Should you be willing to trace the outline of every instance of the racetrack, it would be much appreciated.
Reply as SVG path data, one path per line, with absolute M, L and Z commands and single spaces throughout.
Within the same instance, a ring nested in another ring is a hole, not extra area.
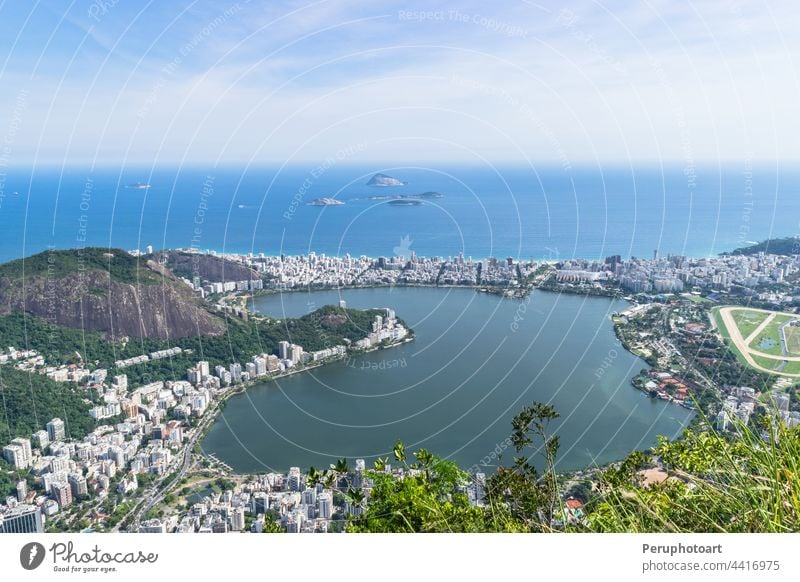
M 755 369 L 768 373 L 791 377 L 800 377 L 800 374 L 791 374 L 769 369 L 762 366 L 754 360 L 753 356 L 772 360 L 800 362 L 800 356 L 775 355 L 762 352 L 749 347 L 749 344 L 780 314 L 766 310 L 734 306 L 720 307 L 718 312 L 733 344 L 748 364 Z M 747 338 L 743 338 L 733 316 L 733 311 L 747 311 L 770 314 Z M 792 314 L 782 314 L 787 316 L 796 317 Z

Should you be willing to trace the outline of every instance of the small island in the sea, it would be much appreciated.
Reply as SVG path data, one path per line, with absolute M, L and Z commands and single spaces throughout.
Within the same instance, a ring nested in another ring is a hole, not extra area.
M 389 200 L 395 202 L 405 202 L 403 201 L 411 202 L 434 198 L 441 198 L 445 196 L 438 192 L 431 191 L 418 194 L 383 195 L 377 195 L 368 197 L 369 200 Z M 401 205 L 419 205 L 417 204 L 398 204 Z
M 367 183 L 368 186 L 377 186 L 386 187 L 403 186 L 408 183 L 398 179 L 382 173 L 376 173 Z
M 393 199 L 388 202 L 389 205 L 398 206 L 419 206 L 423 204 L 422 200 L 416 199 L 400 198 L 402 199 Z
M 129 189 L 142 190 L 150 189 L 151 185 L 147 183 L 137 182 L 136 183 L 130 184 L 127 186 L 125 186 Z
M 329 206 L 344 205 L 345 202 L 332 198 L 328 197 L 324 197 L 322 198 L 318 198 L 311 201 L 308 205 L 313 206 Z

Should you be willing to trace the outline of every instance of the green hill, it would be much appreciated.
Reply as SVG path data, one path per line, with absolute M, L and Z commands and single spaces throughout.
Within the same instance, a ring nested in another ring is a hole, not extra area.
M 763 252 L 768 254 L 785 255 L 789 256 L 800 254 L 800 237 L 787 237 L 783 238 L 769 239 L 750 246 L 735 249 L 727 253 L 722 253 L 722 255 L 754 255 Z
M 94 429 L 95 424 L 88 412 L 92 405 L 86 389 L 69 382 L 57 383 L 43 375 L 33 374 L 15 369 L 10 365 L 0 366 L 0 392 L 3 410 L 0 419 L 0 441 L 5 442 L 16 437 L 30 437 L 32 433 L 45 428 L 45 424 L 55 417 L 60 417 L 67 425 L 72 438 L 79 438 Z
M 146 262 L 120 249 L 91 248 L 46 251 L 26 258 L 16 260 L 0 265 L 0 278 L 7 278 L 11 280 L 19 280 L 25 277 L 46 277 L 56 279 L 83 272 L 105 272 L 109 274 L 112 281 L 134 284 L 149 284 L 161 282 L 163 277 L 148 267 Z
M 207 303 L 195 297 L 191 288 L 177 278 L 165 267 L 157 262 L 136 257 L 117 249 L 86 248 L 74 250 L 48 251 L 0 265 L 0 315 L 23 311 L 56 325 L 88 332 L 101 332 L 109 339 L 128 337 L 165 339 L 197 335 L 210 336 L 224 332 L 224 320 L 209 311 Z

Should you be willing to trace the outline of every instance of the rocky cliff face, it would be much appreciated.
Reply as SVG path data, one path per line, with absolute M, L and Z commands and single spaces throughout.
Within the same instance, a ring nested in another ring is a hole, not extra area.
M 166 255 L 168 267 L 177 274 L 190 280 L 195 276 L 199 276 L 202 280 L 215 282 L 230 281 L 253 280 L 260 278 L 260 274 L 253 269 L 234 261 L 211 255 L 186 253 L 168 251 Z
M 106 333 L 111 340 L 126 336 L 164 339 L 201 335 L 219 335 L 225 331 L 224 321 L 207 310 L 201 300 L 194 297 L 190 289 L 162 266 L 149 262 L 139 268 L 144 271 L 146 283 L 126 282 L 113 279 L 107 271 L 93 270 L 54 276 L 39 272 L 21 279 L 0 275 L 0 315 L 22 310 L 56 325 Z

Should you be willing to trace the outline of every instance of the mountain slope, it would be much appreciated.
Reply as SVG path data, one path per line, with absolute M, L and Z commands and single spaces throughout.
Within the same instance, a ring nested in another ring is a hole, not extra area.
M 159 254 L 173 273 L 191 280 L 196 276 L 203 280 L 216 282 L 227 281 L 255 280 L 260 279 L 260 274 L 256 271 L 235 261 L 216 256 L 197 253 L 189 253 L 178 251 L 166 251 Z
M 49 251 L 27 258 L 0 265 L 0 315 L 22 310 L 55 325 L 105 333 L 111 340 L 123 337 L 174 338 L 196 335 L 220 335 L 225 329 L 223 320 L 209 312 L 202 301 L 194 297 L 191 290 L 163 266 L 151 261 L 140 260 L 120 249 L 88 249 Z

